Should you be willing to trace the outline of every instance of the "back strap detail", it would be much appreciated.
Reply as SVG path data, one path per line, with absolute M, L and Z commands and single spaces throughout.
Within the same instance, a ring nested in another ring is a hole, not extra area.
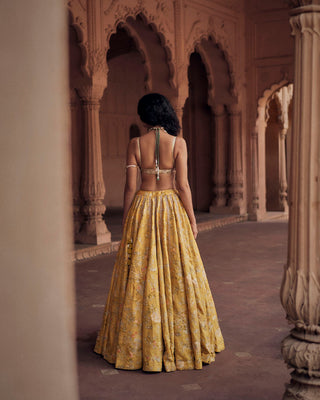
M 174 151 L 176 140 L 176 135 L 173 139 L 172 146 L 172 155 L 174 159 Z
M 137 141 L 138 151 L 140 166 L 141 164 L 141 157 L 140 142 L 140 137 L 137 137 Z
M 160 128 L 158 128 L 155 130 L 156 138 L 155 155 L 156 176 L 156 179 L 159 180 L 160 178 L 160 171 L 159 167 L 160 163 L 160 156 L 159 151 L 160 151 L 159 147 L 160 137 Z
M 143 168 L 145 169 L 141 169 L 141 173 L 151 174 L 153 175 L 164 174 L 172 173 L 175 170 L 173 169 L 163 169 L 147 168 Z

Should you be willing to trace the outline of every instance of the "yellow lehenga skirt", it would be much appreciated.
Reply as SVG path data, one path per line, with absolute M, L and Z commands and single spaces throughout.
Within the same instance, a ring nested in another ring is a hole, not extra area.
M 193 369 L 202 369 L 202 363 L 211 363 L 215 358 L 215 353 L 224 350 L 224 341 L 220 330 L 215 307 L 199 251 L 193 235 L 187 214 L 176 191 L 171 189 L 159 191 L 138 191 L 130 208 L 124 228 L 123 235 L 114 268 L 111 285 L 103 317 L 103 322 L 97 338 L 94 350 L 117 368 L 131 370 L 142 368 L 145 371 L 161 371 L 163 366 L 166 371 Z

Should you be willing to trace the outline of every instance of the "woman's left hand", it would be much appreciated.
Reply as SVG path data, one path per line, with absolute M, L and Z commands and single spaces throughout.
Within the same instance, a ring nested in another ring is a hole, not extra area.
M 196 223 L 192 223 L 191 226 L 192 231 L 195 239 L 197 238 L 198 232 L 197 224 Z

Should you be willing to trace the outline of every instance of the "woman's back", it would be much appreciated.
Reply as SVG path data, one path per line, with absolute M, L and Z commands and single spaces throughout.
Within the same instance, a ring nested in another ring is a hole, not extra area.
M 156 146 L 156 130 L 152 129 L 146 134 L 141 137 L 136 139 L 137 143 L 137 160 L 141 170 L 141 190 L 161 190 L 172 189 L 174 186 L 174 182 L 175 152 L 175 145 L 176 137 L 168 134 L 164 129 L 159 129 L 159 167 L 160 171 L 159 175 L 159 179 L 157 179 L 156 166 L 156 158 L 155 154 Z

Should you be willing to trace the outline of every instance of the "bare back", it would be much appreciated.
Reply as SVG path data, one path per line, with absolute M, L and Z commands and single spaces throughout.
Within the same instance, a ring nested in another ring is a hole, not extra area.
M 154 171 L 156 166 L 155 162 L 155 158 L 156 136 L 154 131 L 152 130 L 138 139 L 137 144 L 138 149 L 137 156 L 137 162 L 141 169 L 141 190 L 153 190 L 151 191 L 159 190 L 172 189 L 174 186 L 174 174 L 173 170 L 175 166 L 175 137 L 160 129 L 159 152 L 159 166 L 160 170 L 169 172 L 167 173 L 159 173 L 159 180 L 156 179 L 156 175 L 151 171 Z M 152 172 L 148 173 L 148 171 Z
M 175 188 L 178 192 L 185 209 L 189 218 L 195 239 L 198 233 L 193 208 L 190 187 L 188 181 L 187 154 L 187 149 L 185 140 L 180 137 L 173 137 L 163 130 L 159 136 L 159 162 L 158 167 L 163 174 L 159 173 L 159 180 L 154 172 L 157 171 L 155 160 L 156 135 L 153 131 L 149 132 L 141 137 L 132 139 L 129 143 L 127 151 L 127 164 L 126 183 L 124 193 L 124 222 L 136 192 L 138 166 L 141 170 L 141 190 L 154 191 L 171 189 Z M 176 138 L 175 145 L 172 144 Z M 151 173 L 146 173 L 148 169 Z M 172 170 L 175 169 L 175 174 Z

